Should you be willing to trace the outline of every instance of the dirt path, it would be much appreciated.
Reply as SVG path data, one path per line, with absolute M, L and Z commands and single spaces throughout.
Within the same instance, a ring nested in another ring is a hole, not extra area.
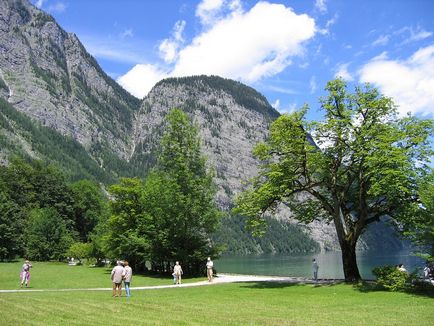
M 336 280 L 332 279 L 313 281 L 309 279 L 301 277 L 289 277 L 267 276 L 246 275 L 230 274 L 218 274 L 213 280 L 212 282 L 204 281 L 190 283 L 186 283 L 178 285 L 171 284 L 171 285 L 148 286 L 138 287 L 131 287 L 131 290 L 150 290 L 170 288 L 190 287 L 199 286 L 208 286 L 227 283 L 248 282 L 274 282 L 298 284 L 331 284 L 340 282 L 343 280 Z M 84 291 L 111 291 L 113 288 L 92 288 L 70 289 L 31 289 L 19 288 L 21 289 L 4 290 L 0 290 L 0 293 L 35 292 L 61 292 Z

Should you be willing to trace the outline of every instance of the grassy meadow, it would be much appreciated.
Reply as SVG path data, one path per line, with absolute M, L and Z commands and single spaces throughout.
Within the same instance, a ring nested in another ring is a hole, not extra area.
M 373 291 L 368 288 L 358 288 L 347 284 L 329 285 L 297 285 L 285 283 L 252 283 L 217 284 L 209 286 L 147 290 L 133 290 L 131 298 L 112 298 L 110 291 L 36 292 L 0 293 L 0 319 L 2 325 L 201 325 L 407 325 L 433 325 L 434 315 L 434 296 L 427 294 L 421 295 L 380 291 Z M 35 263 L 32 272 L 32 289 L 49 289 L 95 287 L 110 287 L 109 269 L 51 263 Z M 20 263 L 0 264 L 0 289 L 17 289 Z M 171 284 L 171 278 L 156 278 L 134 275 L 132 286 Z M 200 278 L 187 280 L 192 281 L 204 280 Z
M 31 262 L 33 266 L 31 270 L 30 289 L 67 289 L 90 288 L 110 288 L 112 285 L 110 277 L 111 268 L 97 267 L 90 267 L 85 265 L 75 266 L 69 266 L 65 263 L 49 262 Z M 9 263 L 0 263 L 0 289 L 18 289 L 20 281 L 19 276 L 23 261 Z M 167 277 L 153 277 L 134 274 L 132 285 L 137 286 L 172 285 L 172 279 L 169 274 Z M 207 278 L 189 278 L 182 280 L 186 283 L 204 280 Z

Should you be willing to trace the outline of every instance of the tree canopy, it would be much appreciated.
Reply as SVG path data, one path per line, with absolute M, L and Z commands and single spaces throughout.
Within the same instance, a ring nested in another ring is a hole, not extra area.
M 172 109 L 165 118 L 165 131 L 161 141 L 160 151 L 156 165 L 144 182 L 137 179 L 124 179 L 117 185 L 111 187 L 110 192 L 113 197 L 111 205 L 111 216 L 108 222 L 108 232 L 106 243 L 116 257 L 125 257 L 139 268 L 144 268 L 145 261 L 151 261 L 153 271 L 167 272 L 176 260 L 182 262 L 184 273 L 198 274 L 207 256 L 216 254 L 217 250 L 210 239 L 210 235 L 216 228 L 221 214 L 217 208 L 214 199 L 216 190 L 213 181 L 213 175 L 206 165 L 206 160 L 200 150 L 200 140 L 197 129 L 185 113 L 178 109 Z
M 282 115 L 271 125 L 269 138 L 255 147 L 254 154 L 261 161 L 259 175 L 251 181 L 250 187 L 237 198 L 237 212 L 249 217 L 249 225 L 259 233 L 264 224 L 263 216 L 280 204 L 288 206 L 299 221 L 309 222 L 319 218 L 334 222 L 342 253 L 344 275 L 347 282 L 361 279 L 356 260 L 356 242 L 369 224 L 387 217 L 401 220 L 408 206 L 417 201 L 419 185 L 429 170 L 427 163 L 433 153 L 429 137 L 433 131 L 433 120 L 418 119 L 412 116 L 398 117 L 396 107 L 391 99 L 384 96 L 370 86 L 356 87 L 354 93 L 348 93 L 346 83 L 340 79 L 328 82 L 326 89 L 329 95 L 319 101 L 325 117 L 323 121 L 310 122 L 306 120 L 307 106 L 294 113 Z

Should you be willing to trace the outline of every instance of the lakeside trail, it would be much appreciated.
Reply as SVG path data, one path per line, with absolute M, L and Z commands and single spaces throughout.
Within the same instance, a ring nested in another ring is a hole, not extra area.
M 211 283 L 206 280 L 192 283 L 188 283 L 177 285 L 173 284 L 167 285 L 131 287 L 131 290 L 150 290 L 172 288 L 176 288 L 200 286 L 208 286 L 227 283 L 248 282 L 275 282 L 280 283 L 303 284 L 333 284 L 343 282 L 343 280 L 337 279 L 320 279 L 316 282 L 311 279 L 302 277 L 290 277 L 268 276 L 247 275 L 231 274 L 218 274 Z M 112 291 L 112 287 L 108 288 L 88 288 L 66 289 L 28 289 L 24 288 L 7 290 L 0 290 L 0 293 L 15 293 L 22 292 L 20 293 L 33 292 L 55 292 L 90 291 Z

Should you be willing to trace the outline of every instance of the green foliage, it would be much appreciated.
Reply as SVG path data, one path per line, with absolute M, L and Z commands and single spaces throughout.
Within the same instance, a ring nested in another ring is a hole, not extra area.
M 169 266 L 177 260 L 181 261 L 185 273 L 198 273 L 207 257 L 216 254 L 216 249 L 210 241 L 210 235 L 216 228 L 220 214 L 214 202 L 215 189 L 212 179 L 213 175 L 206 170 L 206 162 L 200 151 L 200 142 L 197 129 L 182 111 L 174 109 L 166 117 L 166 129 L 161 141 L 161 148 L 156 169 L 150 173 L 144 183 L 137 179 L 122 179 L 119 184 L 112 186 L 109 190 L 113 200 L 111 204 L 111 216 L 108 222 L 105 243 L 112 257 L 125 258 L 138 269 L 144 269 L 146 259 L 151 261 L 153 271 L 164 272 L 169 271 Z
M 90 241 L 90 236 L 99 221 L 106 221 L 108 213 L 107 199 L 99 185 L 89 180 L 81 180 L 70 185 L 69 188 L 71 190 L 72 194 L 75 228 L 78 233 L 81 241 Z
M 8 167 L 0 167 L 0 178 L 3 182 L 10 198 L 22 209 L 30 209 L 36 207 L 47 208 L 51 207 L 56 209 L 61 216 L 68 222 L 68 225 L 72 225 L 73 221 L 68 221 L 72 215 L 72 202 L 71 193 L 62 174 L 59 169 L 52 165 L 47 165 L 39 161 L 34 161 L 27 163 L 18 158 L 13 158 Z
M 372 270 L 372 273 L 376 276 L 378 285 L 383 288 L 392 291 L 400 291 L 405 290 L 407 286 L 410 279 L 410 275 L 405 272 L 399 270 L 394 266 L 384 266 L 380 267 L 377 267 Z
M 111 257 L 119 259 L 127 259 L 132 267 L 136 270 L 143 270 L 146 262 L 150 257 L 149 255 L 150 249 L 149 228 L 152 227 L 149 215 L 145 213 L 146 206 L 143 205 L 141 198 L 144 190 L 142 183 L 139 179 L 128 179 L 122 178 L 119 183 L 108 188 L 113 200 L 110 201 L 111 215 L 107 223 L 107 234 L 104 236 L 105 250 Z
M 265 217 L 267 228 L 263 236 L 259 237 L 254 237 L 251 233 L 245 226 L 245 218 L 237 215 L 224 217 L 220 227 L 213 235 L 214 242 L 224 246 L 223 254 L 230 254 L 240 255 L 249 254 L 272 253 L 286 254 L 293 253 L 307 253 L 316 252 L 320 249 L 318 244 L 308 236 L 302 227 L 287 222 L 283 222 L 271 217 Z
M 23 217 L 17 206 L 9 197 L 6 191 L 2 187 L 2 183 L 0 179 L 0 259 L 1 261 L 14 259 L 17 256 L 23 254 L 24 240 L 22 235 L 23 221 Z
M 65 255 L 72 258 L 77 259 L 81 262 L 82 259 L 91 258 L 92 256 L 92 245 L 91 243 L 87 243 L 75 242 L 69 248 L 66 252 Z
M 153 260 L 156 264 L 161 266 L 163 262 L 173 262 L 178 259 L 182 264 L 184 272 L 196 274 L 202 270 L 202 265 L 207 256 L 216 256 L 216 247 L 210 242 L 210 234 L 215 231 L 221 215 L 214 201 L 216 189 L 213 183 L 213 174 L 207 170 L 205 157 L 201 154 L 199 137 L 197 127 L 192 124 L 187 115 L 178 109 L 172 109 L 165 119 L 166 123 L 165 132 L 161 141 L 161 149 L 155 172 L 147 181 L 145 200 L 151 216 L 153 216 L 158 238 L 161 240 L 157 247 L 153 246 Z
M 420 186 L 418 190 L 418 195 L 419 201 L 410 206 L 407 207 L 404 217 L 402 220 L 403 234 L 418 246 L 419 255 L 427 261 L 434 262 L 434 172 L 432 169 L 430 174 L 420 181 Z
M 43 126 L 31 120 L 30 118 L 14 109 L 8 102 L 0 97 L 0 145 L 2 149 L 30 160 L 30 158 L 23 146 L 18 143 L 11 141 L 9 134 L 19 135 L 23 139 L 31 146 L 32 151 L 38 153 L 38 157 L 42 160 L 55 163 L 65 172 L 68 180 L 77 180 L 85 178 L 90 179 L 95 179 L 105 183 L 111 183 L 114 179 L 112 175 L 102 169 L 89 155 L 84 148 L 76 141 L 70 138 L 63 136 L 54 130 Z
M 59 259 L 70 245 L 73 238 L 88 242 L 92 240 L 92 256 L 99 261 L 103 258 L 101 239 L 101 234 L 107 219 L 108 212 L 107 199 L 98 185 L 91 181 L 84 180 L 68 185 L 62 173 L 55 166 L 45 164 L 40 161 L 32 161 L 28 163 L 18 158 L 13 158 L 8 166 L 0 166 L 0 196 L 3 200 L 0 205 L 1 219 L 0 228 L 5 231 L 0 236 L 0 241 L 2 237 L 9 244 L 1 245 L 11 258 L 15 255 L 23 253 L 23 245 L 27 248 L 30 257 L 41 260 L 48 259 Z M 57 235 L 52 231 L 59 226 Z M 42 231 L 46 226 L 48 234 Z M 53 251 L 44 253 L 48 248 Z M 16 249 L 9 251 L 8 247 Z M 62 219 L 60 223 L 56 218 Z M 102 225 L 97 228 L 98 223 Z
M 71 234 L 68 230 L 65 222 L 59 214 L 54 208 L 35 208 L 30 213 L 29 219 L 25 230 L 26 246 L 26 255 L 29 259 L 42 261 L 51 260 L 58 260 L 64 258 L 66 250 L 70 247 L 73 242 L 73 238 Z
M 252 180 L 250 187 L 238 197 L 236 212 L 248 217 L 250 226 L 261 234 L 264 223 L 263 216 L 281 204 L 288 205 L 297 220 L 307 222 L 320 218 L 334 223 L 343 254 L 344 275 L 347 282 L 361 279 L 357 266 L 355 249 L 357 241 L 368 225 L 388 216 L 401 220 L 408 206 L 413 204 L 418 196 L 418 182 L 426 176 L 429 170 L 426 164 L 433 153 L 429 137 L 434 131 L 434 120 L 423 120 L 412 117 L 398 118 L 395 106 L 390 98 L 384 97 L 374 88 L 367 85 L 363 88 L 357 86 L 353 94 L 348 93 L 344 80 L 338 79 L 329 82 L 326 87 L 329 95 L 321 100 L 321 106 L 325 114 L 325 120 L 311 123 L 306 121 L 307 106 L 292 114 L 281 116 L 271 124 L 269 140 L 255 147 L 255 155 L 261 160 L 259 176 Z

